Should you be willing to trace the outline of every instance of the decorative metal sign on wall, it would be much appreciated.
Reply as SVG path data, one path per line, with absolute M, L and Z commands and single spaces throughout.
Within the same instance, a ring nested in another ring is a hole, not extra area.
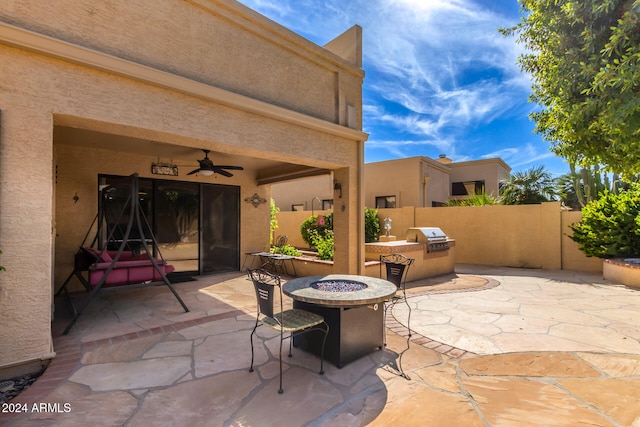
M 152 163 L 151 170 L 152 174 L 174 176 L 178 176 L 178 166 L 169 164 L 159 163 Z
M 268 201 L 264 198 L 262 198 L 256 193 L 254 193 L 254 195 L 250 197 L 245 198 L 244 200 L 245 202 L 253 204 L 253 206 L 257 208 L 260 204 L 266 203 Z

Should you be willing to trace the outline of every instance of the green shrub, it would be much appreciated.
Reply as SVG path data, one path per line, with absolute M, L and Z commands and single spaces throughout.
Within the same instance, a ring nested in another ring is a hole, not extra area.
M 570 238 L 579 244 L 579 249 L 589 257 L 593 256 L 601 258 L 622 257 L 636 256 L 640 255 L 640 184 L 632 184 L 629 190 L 616 194 L 606 191 L 602 193 L 601 197 L 588 203 L 582 210 L 582 220 L 570 226 L 574 233 Z
M 314 231 L 317 236 L 313 236 L 316 238 L 325 236 L 330 230 L 332 233 L 333 225 L 333 212 L 325 216 L 321 215 L 314 215 L 306 219 L 301 225 L 300 229 L 302 238 L 309 247 L 315 247 L 311 237 L 311 235 Z
M 379 219 L 377 215 L 378 212 L 377 209 L 365 208 L 365 243 L 369 243 L 378 241 L 378 237 L 380 232 L 380 226 Z
M 333 212 L 325 216 L 321 215 L 314 215 L 308 218 L 301 224 L 300 228 L 302 239 L 306 242 L 309 247 L 314 248 L 318 251 L 318 258 L 324 260 L 333 260 L 334 252 Z M 377 216 L 377 210 L 373 209 L 365 208 L 365 243 L 377 241 L 380 230 L 379 220 Z
M 316 248 L 318 253 L 317 258 L 323 260 L 333 260 L 334 256 L 334 237 L 333 230 L 326 230 L 322 236 L 316 229 L 311 229 L 309 232 L 309 237 L 311 241 L 311 246 Z
M 299 256 L 302 254 L 296 248 L 288 244 L 280 247 L 271 247 L 270 252 L 271 253 L 275 254 L 279 254 L 293 256 Z
M 274 232 L 279 227 L 277 219 L 277 214 L 280 210 L 276 205 L 276 204 L 273 198 L 271 198 L 270 201 L 270 245 L 273 244 Z

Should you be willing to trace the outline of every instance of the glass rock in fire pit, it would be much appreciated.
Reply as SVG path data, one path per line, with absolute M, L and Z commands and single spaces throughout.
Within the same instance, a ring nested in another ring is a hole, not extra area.
M 362 290 L 367 288 L 368 286 L 364 283 L 356 281 L 346 280 L 326 280 L 314 282 L 310 285 L 313 289 L 330 292 L 353 292 Z

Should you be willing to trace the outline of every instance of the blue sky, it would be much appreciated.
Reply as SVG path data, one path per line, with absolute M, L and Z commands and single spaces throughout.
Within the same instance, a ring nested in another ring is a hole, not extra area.
M 519 4 L 514 0 L 239 0 L 245 5 L 319 45 L 325 44 L 355 24 L 363 27 L 363 67 L 366 73 L 363 89 L 363 109 L 364 131 L 370 135 L 365 147 L 365 163 L 412 156 L 436 157 L 443 153 L 455 161 L 500 157 L 516 171 L 543 165 L 556 176 L 566 173 L 570 170 L 565 161 L 549 152 L 550 144 L 533 133 L 534 124 L 527 115 L 538 107 L 527 100 L 532 87 L 529 76 L 521 73 L 516 61 L 521 48 L 513 38 L 504 38 L 497 28 L 511 26 L 519 21 Z

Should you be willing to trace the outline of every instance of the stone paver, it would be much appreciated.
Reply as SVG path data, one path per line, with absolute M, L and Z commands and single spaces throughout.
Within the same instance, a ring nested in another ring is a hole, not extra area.
M 531 271 L 531 276 L 522 276 L 523 270 L 515 270 L 518 275 L 489 274 L 485 276 L 500 283 L 495 288 L 474 292 L 456 292 L 415 295 L 408 298 L 413 311 L 422 313 L 412 318 L 411 327 L 420 334 L 443 343 L 477 354 L 490 354 L 525 351 L 581 351 L 633 353 L 640 354 L 638 311 L 640 304 L 640 294 L 639 290 L 605 282 L 600 275 L 584 273 L 553 272 L 554 280 L 542 276 L 548 272 Z M 394 307 L 393 314 L 400 322 L 407 317 L 408 309 L 405 305 L 399 304 Z M 493 269 L 493 273 L 505 270 Z
M 161 357 L 163 358 L 148 359 L 141 361 L 134 361 L 96 364 L 83 366 L 70 377 L 69 381 L 89 386 L 94 391 L 130 390 L 171 385 L 191 371 L 192 357 Z
M 266 327 L 258 328 L 255 340 L 255 372 L 248 372 L 250 358 L 249 335 L 255 321 L 253 288 L 242 273 L 214 276 L 176 286 L 194 311 L 185 317 L 163 287 L 110 293 L 83 316 L 69 337 L 55 336 L 56 357 L 42 377 L 13 401 L 28 404 L 49 403 L 49 410 L 0 416 L 0 424 L 11 426 L 146 426 L 151 425 L 228 426 L 413 426 L 640 426 L 640 353 L 637 346 L 638 327 L 627 314 L 640 307 L 639 292 L 597 281 L 590 274 L 460 266 L 461 274 L 411 283 L 409 291 L 414 333 L 409 339 L 406 325 L 406 307 L 399 303 L 387 317 L 387 346 L 339 369 L 326 362 L 324 375 L 318 375 L 319 359 L 295 348 L 293 359 L 284 355 L 284 395 L 278 395 L 278 334 Z M 554 305 L 544 311 L 545 297 Z M 148 309 L 133 313 L 141 303 Z M 131 296 L 143 299 L 132 303 Z
M 601 426 L 615 426 L 616 424 L 586 406 L 582 402 L 555 385 L 521 378 L 481 377 L 461 378 L 463 385 L 477 403 L 480 411 L 484 414 L 489 425 L 509 427 L 538 425 L 543 426 L 559 426 L 574 427 L 578 425 Z

